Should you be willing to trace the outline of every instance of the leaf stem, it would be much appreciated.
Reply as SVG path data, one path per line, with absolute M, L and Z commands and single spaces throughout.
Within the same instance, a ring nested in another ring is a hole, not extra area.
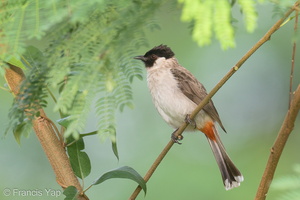
M 82 191 L 82 195 L 83 194 L 93 186 L 93 184 L 92 184 L 84 190 Z
M 82 138 L 86 136 L 96 135 L 98 132 L 96 131 L 94 131 L 92 132 L 80 134 L 79 135 L 80 138 Z M 75 140 L 67 144 L 65 144 L 65 148 L 66 147 L 70 146 L 78 141 L 79 140 Z
M 57 104 L 57 100 L 53 93 L 52 92 L 47 85 L 46 88 L 48 92 L 53 100 L 55 104 Z M 63 118 L 63 114 L 59 108 L 58 112 L 59 111 L 60 118 Z M 62 132 L 61 134 L 63 135 Z
M 92 131 L 94 132 L 84 133 L 79 135 L 81 138 L 86 136 L 95 135 L 99 132 L 96 131 Z
M 33 68 L 31 64 L 26 60 L 24 56 L 21 55 L 21 57 L 20 55 L 21 59 L 26 65 L 27 66 L 30 68 Z

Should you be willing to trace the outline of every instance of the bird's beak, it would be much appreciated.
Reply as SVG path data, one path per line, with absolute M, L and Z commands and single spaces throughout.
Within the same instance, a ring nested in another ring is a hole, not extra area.
M 141 60 L 142 61 L 146 61 L 145 57 L 143 56 L 138 56 L 134 57 L 134 59 Z

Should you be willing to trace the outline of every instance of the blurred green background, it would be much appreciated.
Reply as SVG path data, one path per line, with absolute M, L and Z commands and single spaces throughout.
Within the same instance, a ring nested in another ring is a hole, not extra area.
M 244 175 L 245 180 L 240 187 L 229 191 L 225 191 L 217 165 L 204 135 L 200 132 L 186 133 L 182 145 L 174 145 L 148 183 L 148 192 L 146 196 L 142 193 L 137 198 L 150 200 L 167 199 L 177 200 L 186 199 L 192 200 L 201 199 L 220 200 L 253 199 L 262 175 L 271 148 L 288 108 L 289 81 L 291 61 L 293 26 L 293 21 L 284 26 L 274 34 L 269 42 L 262 46 L 220 90 L 213 98 L 215 104 L 228 134 L 223 133 L 220 128 L 221 137 L 229 155 Z M 219 43 L 215 40 L 209 47 L 198 47 L 191 38 L 189 24 L 180 22 L 180 9 L 175 10 L 173 6 L 167 5 L 158 10 L 156 20 L 162 29 L 146 33 L 150 46 L 139 49 L 141 55 L 154 46 L 161 44 L 166 44 L 171 47 L 180 63 L 194 74 L 206 87 L 209 92 L 214 86 L 229 70 L 265 33 L 279 18 L 273 16 L 272 5 L 268 3 L 258 6 L 259 19 L 257 28 L 254 34 L 250 34 L 245 31 L 242 16 L 236 7 L 234 11 L 234 17 L 239 21 L 234 23 L 236 30 L 236 48 L 225 51 L 221 51 Z M 120 161 L 115 158 L 111 149 L 110 141 L 101 141 L 97 136 L 85 137 L 86 151 L 90 157 L 92 166 L 92 172 L 85 180 L 85 188 L 106 171 L 125 165 L 131 166 L 143 176 L 169 140 L 172 130 L 160 117 L 153 106 L 146 82 L 146 75 L 144 71 L 144 81 L 134 80 L 132 87 L 134 96 L 133 102 L 135 106 L 133 110 L 126 108 L 124 112 L 118 114 L 117 138 Z M 33 132 L 28 139 L 22 138 L 21 147 L 15 142 L 12 132 L 3 138 L 3 133 L 8 124 L 8 112 L 13 100 L 12 94 L 0 89 L 1 100 L 0 115 L 1 130 L 0 151 L 1 168 L 0 173 L 0 199 L 64 199 L 62 194 L 58 197 L 47 195 L 46 190 L 61 191 L 48 161 Z M 115 179 L 93 187 L 86 193 L 91 199 L 118 200 L 128 198 L 136 187 L 136 183 L 129 180 Z M 281 157 L 274 179 L 291 173 L 294 165 L 300 163 L 299 151 L 300 151 L 299 118 Z M 11 191 L 34 190 L 42 192 L 42 196 L 23 196 L 4 195 L 5 188 Z M 96 130 L 97 119 L 92 111 L 89 117 L 86 127 L 86 131 Z M 294 90 L 300 79 L 300 61 L 298 48 L 294 81 Z M 54 121 L 60 117 L 52 112 L 51 106 L 47 110 L 48 117 Z M 267 199 L 276 199 L 279 191 L 271 190 Z M 2 77 L 0 85 L 6 84 Z

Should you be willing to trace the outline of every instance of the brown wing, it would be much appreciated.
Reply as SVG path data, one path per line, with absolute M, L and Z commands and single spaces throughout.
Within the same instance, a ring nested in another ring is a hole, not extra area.
M 174 76 L 178 82 L 178 86 L 185 95 L 186 96 L 196 104 L 198 105 L 205 97 L 207 94 L 206 90 L 202 84 L 186 69 L 182 67 L 178 68 L 172 68 L 171 71 Z M 226 132 L 226 131 L 221 121 L 217 111 L 212 101 L 210 99 L 209 103 L 204 106 L 203 109 L 212 119 L 218 122 L 222 129 Z

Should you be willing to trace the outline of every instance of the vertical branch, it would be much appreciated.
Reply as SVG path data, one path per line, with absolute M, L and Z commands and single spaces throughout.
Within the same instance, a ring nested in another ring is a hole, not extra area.
M 294 127 L 294 123 L 298 114 L 300 107 L 300 84 L 297 89 L 293 94 L 293 78 L 295 62 L 296 48 L 296 40 L 297 38 L 294 38 L 293 48 L 292 53 L 292 59 L 290 79 L 289 98 L 289 108 L 283 123 L 276 139 L 271 149 L 271 151 L 266 167 L 259 186 L 254 200 L 265 200 L 276 170 L 281 155 L 289 136 L 292 131 Z M 295 37 L 297 36 L 298 14 L 300 1 L 297 1 L 293 8 L 295 11 L 295 16 L 294 33 Z
M 300 84 L 297 89 L 294 93 L 292 97 L 291 106 L 287 113 L 283 123 L 276 139 L 271 149 L 270 155 L 263 175 L 259 186 L 256 195 L 255 200 L 265 200 L 271 183 L 277 166 L 281 155 L 286 143 L 288 138 L 294 127 L 294 123 L 298 114 L 300 107 Z
M 82 188 L 70 165 L 69 159 L 64 148 L 62 143 L 57 136 L 54 128 L 52 123 L 48 121 L 48 119 L 43 109 L 39 109 L 40 117 L 35 118 L 32 122 L 33 124 L 33 128 L 50 163 L 56 176 L 56 180 L 64 189 L 69 186 L 75 186 L 80 193 L 82 192 Z M 5 78 L 8 85 L 10 89 L 15 96 L 18 95 L 21 83 L 25 78 L 23 71 L 19 68 L 13 65 L 8 64 L 10 67 L 6 69 Z M 89 199 L 83 194 L 78 197 L 78 199 L 83 200 Z
M 294 39 L 292 52 L 291 69 L 290 80 L 289 97 L 289 109 L 290 109 L 292 97 L 293 80 L 294 69 L 295 63 L 296 47 L 296 43 L 298 39 L 297 32 L 298 20 L 298 16 L 299 12 L 298 9 L 296 9 L 295 14 L 294 32 L 294 37 L 297 37 L 295 38 Z

